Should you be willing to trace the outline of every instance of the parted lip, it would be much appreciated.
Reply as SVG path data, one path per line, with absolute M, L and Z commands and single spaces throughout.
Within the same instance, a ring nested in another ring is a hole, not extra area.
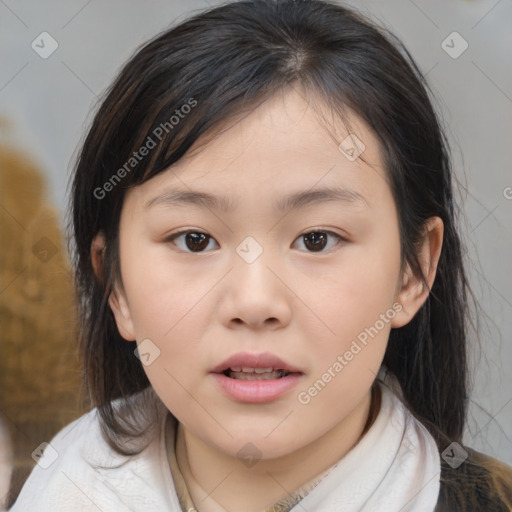
M 291 373 L 303 373 L 301 370 L 285 362 L 277 356 L 268 352 L 256 354 L 245 352 L 241 352 L 233 355 L 216 366 L 212 369 L 212 373 L 222 373 L 232 367 L 265 368 L 272 368 L 275 370 L 284 370 Z

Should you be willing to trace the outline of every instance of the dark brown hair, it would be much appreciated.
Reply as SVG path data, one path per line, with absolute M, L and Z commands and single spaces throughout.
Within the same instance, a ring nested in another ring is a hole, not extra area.
M 442 450 L 452 441 L 461 441 L 467 405 L 467 376 L 466 345 L 469 289 L 463 263 L 452 194 L 452 176 L 446 140 L 430 99 L 429 87 L 409 53 L 393 35 L 348 8 L 327 1 L 247 0 L 234 2 L 202 12 L 144 44 L 124 66 L 102 100 L 79 155 L 74 176 L 71 207 L 76 279 L 81 315 L 80 341 L 88 390 L 93 404 L 98 407 L 105 435 L 113 447 L 123 453 L 122 436 L 137 436 L 136 427 L 113 409 L 112 400 L 121 399 L 129 404 L 130 398 L 150 385 L 140 362 L 134 355 L 134 345 L 125 341 L 119 333 L 107 301 L 114 282 L 120 279 L 118 247 L 119 223 L 125 190 L 151 179 L 179 160 L 199 138 L 217 134 L 219 127 L 294 84 L 318 96 L 343 119 L 349 108 L 370 125 L 379 140 L 398 212 L 402 259 L 423 278 L 416 254 L 427 218 L 439 216 L 444 224 L 444 240 L 435 281 L 426 302 L 407 326 L 392 330 L 383 363 L 397 377 L 410 410 L 426 425 Z M 107 241 L 101 277 L 95 277 L 90 256 L 92 239 L 102 231 Z M 141 147 L 148 144 L 148 136 L 156 145 L 143 159 L 131 160 Z

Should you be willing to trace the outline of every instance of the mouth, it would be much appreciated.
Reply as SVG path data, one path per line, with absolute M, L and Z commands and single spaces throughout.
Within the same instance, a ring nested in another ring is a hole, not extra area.
M 220 373 L 228 377 L 237 380 L 255 381 L 258 380 L 269 380 L 280 379 L 292 374 L 300 375 L 302 372 L 292 372 L 282 369 L 275 369 L 271 367 L 263 368 L 235 367 L 231 367 Z
M 269 352 L 260 353 L 240 352 L 234 354 L 210 370 L 218 388 L 230 399 L 242 403 L 270 403 L 290 393 L 293 388 L 297 386 L 305 374 L 299 367 L 285 361 L 276 355 Z
M 272 380 L 281 379 L 291 375 L 302 375 L 303 373 L 300 369 L 284 361 L 276 355 L 269 352 L 261 353 L 257 354 L 248 352 L 241 352 L 233 355 L 215 367 L 211 369 L 212 373 L 220 374 L 235 380 Z

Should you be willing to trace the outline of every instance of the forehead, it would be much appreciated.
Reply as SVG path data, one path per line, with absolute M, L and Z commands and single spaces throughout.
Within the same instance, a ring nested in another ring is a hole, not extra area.
M 279 200 L 284 192 L 333 188 L 344 191 L 346 199 L 359 197 L 368 202 L 388 185 L 378 141 L 368 126 L 353 113 L 347 117 L 349 129 L 342 120 L 338 119 L 318 100 L 307 99 L 301 91 L 289 90 L 272 97 L 247 115 L 233 121 L 206 143 L 200 139 L 183 158 L 170 168 L 142 185 L 127 192 L 127 196 L 133 196 L 145 206 L 168 189 L 172 187 L 170 198 L 176 189 L 189 192 L 200 191 L 219 197 L 218 208 L 225 210 L 240 208 L 248 201 L 271 201 L 276 210 L 286 205 L 287 201 Z M 364 150 L 358 159 L 350 147 L 356 151 Z

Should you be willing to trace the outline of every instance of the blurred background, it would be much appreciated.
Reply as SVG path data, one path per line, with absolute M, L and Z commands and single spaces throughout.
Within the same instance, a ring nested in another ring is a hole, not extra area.
M 101 95 L 123 64 L 143 42 L 199 10 L 221 3 L 213 0 L 0 0 L 0 442 L 8 445 L 0 450 L 0 503 L 12 501 L 36 460 L 40 445 L 89 407 L 83 396 L 75 346 L 76 326 L 72 286 L 65 236 L 68 181 L 76 154 Z M 347 2 L 389 28 L 405 43 L 433 88 L 452 147 L 455 173 L 459 182 L 459 204 L 465 216 L 462 233 L 468 250 L 469 270 L 474 291 L 486 314 L 481 320 L 481 343 L 472 347 L 473 387 L 465 444 L 512 465 L 512 203 L 512 65 L 512 0 L 371 0 Z M 9 467 L 13 467 L 10 495 L 2 481 L 9 481 Z

